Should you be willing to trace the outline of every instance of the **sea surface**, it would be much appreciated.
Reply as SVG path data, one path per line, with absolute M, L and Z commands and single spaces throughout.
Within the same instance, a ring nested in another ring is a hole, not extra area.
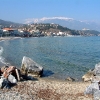
M 20 39 L 1 41 L 0 44 L 0 61 L 5 64 L 9 65 L 13 65 L 20 68 L 22 62 L 23 56 L 29 57 L 44 68 L 44 77 L 48 77 L 54 79 L 59 79 L 64 80 L 69 76 L 74 78 L 78 80 L 81 80 L 81 77 L 90 69 L 94 68 L 96 64 L 98 64 L 100 61 L 100 37 L 35 37 L 37 38 L 34 37 L 30 38 L 18 38 Z

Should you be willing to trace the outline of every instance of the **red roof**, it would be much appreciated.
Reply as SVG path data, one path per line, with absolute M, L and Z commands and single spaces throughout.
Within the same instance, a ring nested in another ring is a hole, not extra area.
M 15 30 L 11 28 L 3 28 L 3 30 L 7 30 L 7 31 L 11 30 Z

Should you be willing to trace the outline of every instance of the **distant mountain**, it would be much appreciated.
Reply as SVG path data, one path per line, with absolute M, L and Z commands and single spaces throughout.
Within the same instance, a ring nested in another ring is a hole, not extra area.
M 86 36 L 100 36 L 100 32 L 99 31 L 91 30 L 80 30 L 77 32 L 81 35 Z
M 87 29 L 100 31 L 100 24 L 98 24 L 94 22 L 89 22 L 74 20 L 73 18 L 59 17 L 49 17 L 51 18 L 43 17 L 45 18 L 35 19 L 36 18 L 31 19 L 27 19 L 26 18 L 25 23 L 53 23 L 61 25 L 65 27 L 67 27 L 71 29 L 80 30 L 84 29 L 85 27 Z
M 16 27 L 20 27 L 18 26 L 23 24 L 21 24 L 12 22 L 3 20 L 0 19 L 0 26 L 5 27 L 10 27 L 8 26 Z

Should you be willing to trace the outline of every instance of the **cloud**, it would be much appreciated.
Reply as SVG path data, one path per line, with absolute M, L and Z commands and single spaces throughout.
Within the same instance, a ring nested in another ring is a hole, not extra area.
M 31 23 L 36 23 L 41 22 L 47 20 L 58 19 L 67 21 L 68 20 L 75 20 L 73 18 L 61 17 L 45 17 L 41 18 L 40 19 L 38 18 L 31 18 L 25 19 L 25 22 L 26 24 Z
M 44 17 L 39 20 L 44 20 L 55 19 L 68 20 L 73 20 L 73 18 L 61 17 Z

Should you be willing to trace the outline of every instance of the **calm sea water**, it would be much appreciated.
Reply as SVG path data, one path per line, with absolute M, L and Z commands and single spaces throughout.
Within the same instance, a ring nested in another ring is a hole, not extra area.
M 84 74 L 90 69 L 94 68 L 96 64 L 100 62 L 100 37 L 44 37 L 36 38 L 32 37 L 34 38 L 26 38 L 11 40 L 4 41 L 0 42 L 0 46 L 2 47 L 0 54 L 1 54 L 0 60 L 5 63 L 6 62 L 11 64 L 20 68 L 23 56 L 25 56 L 29 57 L 39 64 L 43 66 L 44 70 L 44 75 L 47 77 L 60 79 L 64 79 L 70 76 L 74 78 L 81 79 L 82 75 Z

